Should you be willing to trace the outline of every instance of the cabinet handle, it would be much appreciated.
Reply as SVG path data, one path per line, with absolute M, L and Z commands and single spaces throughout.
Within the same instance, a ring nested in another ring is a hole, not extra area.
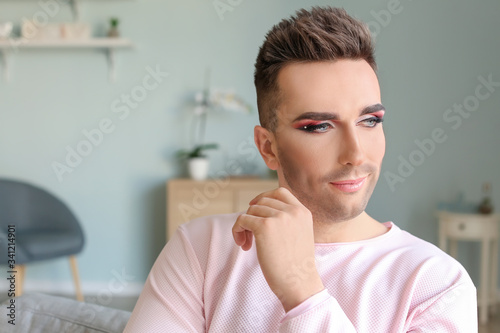
M 459 230 L 462 231 L 466 229 L 466 227 L 465 223 L 461 222 L 459 225 Z

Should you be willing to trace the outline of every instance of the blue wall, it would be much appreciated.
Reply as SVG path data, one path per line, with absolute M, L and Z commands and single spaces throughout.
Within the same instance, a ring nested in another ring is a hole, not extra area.
M 221 149 L 212 153 L 211 173 L 223 170 L 227 160 L 240 157 L 236 147 L 250 137 L 258 121 L 253 82 L 253 66 L 258 49 L 269 27 L 300 8 L 315 5 L 343 6 L 353 15 L 367 22 L 377 35 L 377 56 L 383 102 L 388 110 L 384 126 L 387 138 L 387 151 L 380 180 L 367 210 L 378 220 L 395 222 L 401 227 L 433 243 L 437 243 L 437 222 L 433 214 L 437 202 L 452 199 L 461 191 L 469 201 L 480 201 L 482 182 L 492 181 L 495 206 L 500 209 L 500 145 L 500 87 L 479 90 L 488 95 L 466 119 L 448 110 L 456 104 L 473 103 L 479 76 L 500 83 L 500 2 L 493 0 L 475 2 L 463 0 L 423 1 L 232 1 L 231 10 L 218 15 L 212 0 L 149 1 L 81 1 L 81 18 L 92 24 L 94 35 L 104 35 L 109 17 L 119 16 L 121 34 L 135 42 L 135 49 L 118 51 L 116 55 L 117 83 L 108 83 L 106 59 L 100 51 L 50 50 L 21 50 L 10 57 L 11 82 L 0 81 L 0 176 L 19 178 L 45 187 L 68 203 L 82 222 L 88 242 L 78 261 L 83 283 L 106 283 L 115 271 L 125 270 L 135 282 L 142 283 L 165 241 L 165 181 L 184 174 L 183 168 L 174 157 L 175 150 L 189 146 L 190 94 L 203 87 L 203 73 L 208 66 L 212 70 L 211 86 L 233 88 L 255 108 L 251 115 L 212 113 L 208 120 L 207 140 L 220 143 Z M 82 131 L 96 129 L 105 118 L 112 129 L 82 162 L 59 180 L 52 166 L 54 162 L 65 163 L 68 146 L 74 150 L 85 137 Z M 27 281 L 68 280 L 70 276 L 66 261 L 59 260 L 27 269 Z M 148 72 L 149 67 L 169 74 L 125 115 L 122 95 L 139 91 Z M 0 21 L 20 21 L 22 17 L 31 17 L 42 9 L 36 2 L 0 1 Z M 472 259 L 480 253 L 476 245 L 460 251 L 473 278 L 477 281 L 478 263 Z M 426 156 L 415 140 L 429 142 L 436 127 L 447 140 L 435 144 L 435 150 Z M 62 4 L 53 22 L 71 21 L 70 9 Z M 398 172 L 402 160 L 420 163 L 408 176 Z M 258 157 L 252 160 L 258 173 L 266 174 L 265 164 Z M 391 185 L 387 171 L 402 178 Z

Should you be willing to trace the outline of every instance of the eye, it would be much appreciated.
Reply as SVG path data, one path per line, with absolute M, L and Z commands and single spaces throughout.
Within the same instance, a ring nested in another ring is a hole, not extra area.
M 365 119 L 359 122 L 362 123 L 367 127 L 372 128 L 376 127 L 379 123 L 383 122 L 383 118 L 377 117 L 372 117 Z
M 329 123 L 322 123 L 318 124 L 311 124 L 305 125 L 299 128 L 301 130 L 312 133 L 319 133 L 326 132 L 329 128 L 333 128 L 333 126 Z

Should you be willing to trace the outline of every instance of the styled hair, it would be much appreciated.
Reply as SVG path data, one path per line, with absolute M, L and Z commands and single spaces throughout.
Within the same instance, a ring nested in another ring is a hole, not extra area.
M 254 81 L 256 88 L 260 125 L 274 133 L 277 126 L 277 116 L 276 111 L 280 104 L 281 95 L 278 83 L 278 77 L 280 70 L 289 64 L 295 63 L 331 61 L 342 59 L 364 59 L 376 72 L 376 65 L 374 55 L 374 49 L 371 34 L 366 24 L 348 15 L 344 9 L 328 7 L 312 7 L 310 11 L 303 9 L 297 11 L 295 16 L 283 20 L 272 28 L 267 34 L 264 42 L 259 51 L 255 65 Z

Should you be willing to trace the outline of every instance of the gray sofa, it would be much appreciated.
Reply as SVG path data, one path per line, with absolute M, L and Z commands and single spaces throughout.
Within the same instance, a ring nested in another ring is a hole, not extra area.
M 114 309 L 93 304 L 80 302 L 68 298 L 53 296 L 42 294 L 26 294 L 13 299 L 15 307 L 13 315 L 15 316 L 15 325 L 10 324 L 11 317 L 9 317 L 12 311 L 7 307 L 10 306 L 10 299 L 3 301 L 0 306 L 0 331 L 7 333 L 91 333 L 122 333 L 131 313 L 126 311 Z

